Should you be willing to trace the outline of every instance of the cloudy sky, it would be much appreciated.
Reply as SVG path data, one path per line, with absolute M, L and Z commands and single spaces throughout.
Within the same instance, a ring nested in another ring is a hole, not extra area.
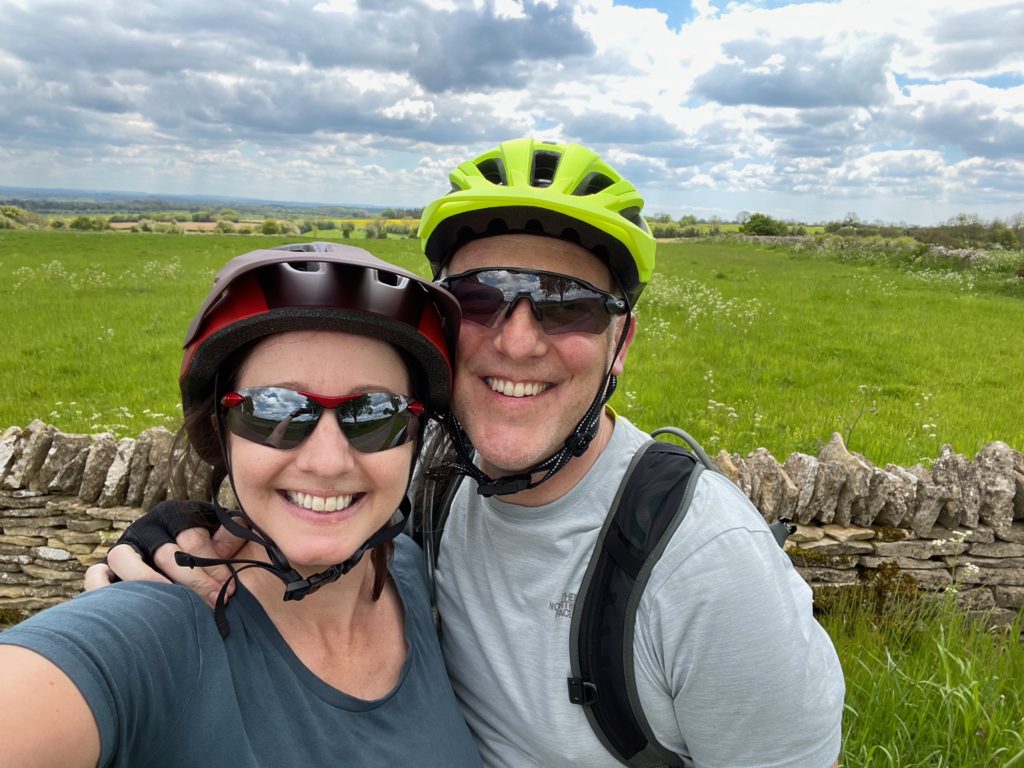
M 504 139 L 525 135 L 583 143 L 602 153 L 645 192 L 647 212 L 732 218 L 742 209 L 811 222 L 857 213 L 862 219 L 931 224 L 965 211 L 989 219 L 1024 212 L 1024 3 L 1001 0 L 790 0 L 308 0 L 0 0 L 0 185 L 222 195 L 344 204 L 419 206 L 447 189 L 447 169 Z

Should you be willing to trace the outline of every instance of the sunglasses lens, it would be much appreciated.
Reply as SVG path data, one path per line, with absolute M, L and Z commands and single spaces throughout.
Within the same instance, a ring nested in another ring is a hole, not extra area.
M 542 325 L 547 333 L 552 334 L 579 332 L 594 334 L 601 333 L 608 327 L 611 317 L 605 310 L 603 300 L 596 297 L 571 299 L 545 303 L 542 308 Z
M 353 448 L 361 452 L 376 452 L 399 446 L 414 439 L 418 426 L 418 418 L 409 408 L 409 402 L 402 396 L 390 393 L 375 392 L 366 394 L 355 400 L 347 402 L 338 409 L 339 424 Z
M 449 288 L 458 301 L 461 309 L 463 319 L 483 326 L 492 327 L 498 320 L 501 313 L 506 310 L 508 305 L 501 289 L 496 287 L 490 286 L 471 278 L 451 280 Z
M 465 320 L 488 327 L 496 327 L 508 310 L 511 303 L 523 298 L 530 300 L 539 316 L 542 327 L 547 334 L 578 332 L 601 334 L 608 326 L 612 316 L 605 305 L 611 296 L 581 281 L 554 273 L 505 270 L 482 270 L 448 278 L 442 283 L 457 297 Z
M 225 424 L 233 434 L 255 443 L 281 449 L 291 449 L 302 443 L 315 429 L 324 407 L 311 396 L 288 389 L 273 387 L 253 387 L 229 394 L 221 401 L 225 408 Z M 400 395 L 375 391 L 344 400 L 335 408 L 339 426 L 353 448 L 361 452 L 375 452 L 399 446 L 415 438 L 419 424 L 418 409 L 423 407 Z
M 226 425 L 231 432 L 250 441 L 276 448 L 287 449 L 298 445 L 314 430 L 321 408 L 300 393 L 287 389 L 272 387 L 257 387 L 242 390 L 238 393 L 243 399 L 226 411 Z

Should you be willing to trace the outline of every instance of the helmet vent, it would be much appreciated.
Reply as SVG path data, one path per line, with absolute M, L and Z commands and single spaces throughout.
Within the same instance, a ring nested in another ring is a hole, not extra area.
M 509 232 L 508 224 L 502 219 L 492 219 L 487 225 L 485 232 L 485 236 L 493 236 L 505 234 Z
M 574 190 L 573 194 L 577 196 L 586 196 L 596 194 L 609 187 L 615 182 L 606 175 L 595 172 L 587 175 Z
M 504 186 L 508 184 L 505 172 L 504 164 L 500 158 L 491 158 L 478 163 L 477 168 L 483 177 L 492 183 L 497 185 Z
M 309 261 L 303 261 L 299 262 L 286 262 L 285 266 L 294 271 L 301 272 L 319 272 L 323 271 L 324 266 L 321 262 Z
M 534 153 L 531 171 L 530 185 L 537 187 L 549 187 L 552 183 L 561 157 L 560 153 L 544 151 L 539 151 Z
M 563 229 L 559 237 L 563 240 L 579 245 L 581 245 L 581 237 L 578 231 L 572 228 Z
M 404 284 L 405 278 L 393 273 L 378 270 L 374 272 L 376 280 L 380 283 L 392 286 L 398 286 Z
M 621 210 L 620 215 L 645 231 L 647 231 L 647 227 L 640 213 L 641 209 L 638 207 L 633 207 Z

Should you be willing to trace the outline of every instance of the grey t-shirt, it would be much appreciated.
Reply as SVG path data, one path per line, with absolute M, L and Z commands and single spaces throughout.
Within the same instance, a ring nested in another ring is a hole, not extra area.
M 231 633 L 225 641 L 219 636 L 211 609 L 185 588 L 144 582 L 123 583 L 89 593 L 47 610 L 1 634 L 0 641 L 37 651 L 61 668 L 80 689 L 92 709 L 101 733 L 101 766 L 339 766 L 480 766 L 480 757 L 452 696 L 426 599 L 421 552 L 407 536 L 399 536 L 391 572 L 404 605 L 408 653 L 395 689 L 380 699 L 368 701 L 349 696 L 318 678 L 294 655 L 254 597 L 241 586 L 227 607 Z
M 777 544 L 760 514 L 734 485 L 716 472 L 701 474 L 689 512 L 652 573 L 637 613 L 634 668 L 644 711 L 661 743 L 683 756 L 689 766 L 829 767 L 839 754 L 844 688 L 842 671 L 830 639 L 812 615 L 811 592 Z M 470 481 L 462 484 L 444 530 L 438 565 L 438 606 L 442 619 L 442 642 L 453 687 L 488 766 L 619 766 L 593 733 L 581 707 L 568 701 L 566 679 L 570 676 L 569 629 L 575 600 L 606 514 L 630 459 L 648 436 L 619 416 L 610 442 L 584 479 L 564 497 L 544 507 L 523 507 L 477 496 Z

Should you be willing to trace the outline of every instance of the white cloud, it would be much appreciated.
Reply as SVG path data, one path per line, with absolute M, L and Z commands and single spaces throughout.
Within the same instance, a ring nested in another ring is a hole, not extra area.
M 326 0 L 317 4 L 311 9 L 315 12 L 334 13 L 339 13 L 349 15 L 354 15 L 358 10 L 358 0 Z
M 202 192 L 415 205 L 444 190 L 448 167 L 493 143 L 521 133 L 591 144 L 638 182 L 656 210 L 700 209 L 731 217 L 737 209 L 806 211 L 814 219 L 835 202 L 842 216 L 855 202 L 899 217 L 945 218 L 963 205 L 984 215 L 1004 215 L 1019 207 L 1024 146 L 1024 56 L 1019 43 L 1024 7 L 1001 0 L 910 2 L 847 0 L 762 7 L 755 2 L 722 4 L 694 0 L 690 21 L 669 29 L 665 13 L 615 0 L 412 0 L 406 3 L 360 3 L 355 0 L 284 0 L 272 3 L 138 0 L 129 6 L 104 0 L 82 8 L 59 0 L 7 2 L 0 32 L 0 181 L 6 184 L 119 187 L 145 183 L 147 191 Z
M 521 0 L 494 0 L 494 12 L 496 17 L 500 19 L 523 19 L 527 18 Z

